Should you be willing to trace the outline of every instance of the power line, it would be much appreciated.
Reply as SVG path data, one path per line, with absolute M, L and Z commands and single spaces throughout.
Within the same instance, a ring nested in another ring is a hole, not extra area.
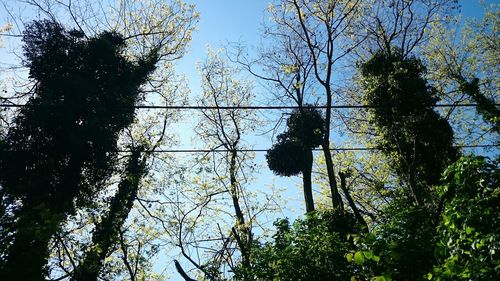
M 157 153 L 201 153 L 224 152 L 230 152 L 233 150 L 225 149 L 173 149 L 169 150 L 146 150 L 142 152 Z M 334 151 L 359 151 L 374 150 L 379 149 L 375 147 L 372 148 L 368 147 L 346 147 L 344 148 L 333 148 L 329 150 Z M 236 149 L 237 152 L 266 152 L 270 149 Z M 130 150 L 121 150 L 117 152 L 126 153 L 131 152 Z M 314 151 L 321 151 L 323 150 L 318 148 L 316 149 L 311 149 Z
M 231 110 L 239 109 L 246 110 L 267 110 L 290 109 L 299 109 L 299 106 L 211 106 L 189 105 L 136 105 L 132 108 L 139 109 L 175 109 L 198 110 L 214 110 L 212 109 Z M 347 109 L 374 108 L 381 107 L 383 106 L 367 105 L 333 105 L 329 107 L 332 109 Z M 1 103 L 0 107 L 9 108 L 19 108 L 32 106 L 43 107 L 53 107 L 64 106 L 62 105 L 38 105 L 16 104 L 11 104 Z M 439 104 L 431 105 L 431 107 L 475 107 L 479 105 L 475 103 L 459 104 L 452 103 L 450 104 Z M 327 109 L 327 106 L 306 106 L 309 108 L 323 109 Z M 500 104 L 493 104 L 496 106 L 500 106 Z
M 201 153 L 224 152 L 230 152 L 233 150 L 225 149 L 173 149 L 169 150 L 145 150 L 141 152 L 156 153 Z M 330 151 L 360 151 L 381 150 L 377 147 L 340 147 L 338 148 L 330 148 Z M 500 144 L 481 144 L 477 145 L 456 145 L 453 147 L 460 148 L 481 148 L 496 147 L 500 147 Z M 237 152 L 266 152 L 270 149 L 236 149 Z M 128 153 L 132 151 L 128 150 L 120 150 L 117 152 L 124 153 Z M 316 148 L 312 151 L 322 151 L 322 148 Z
M 156 150 L 141 150 L 141 152 L 152 153 L 203 153 L 226 152 L 230 152 L 234 150 L 226 149 L 158 149 Z M 364 151 L 379 150 L 382 148 L 376 147 L 339 147 L 337 148 L 330 148 L 329 151 Z M 500 144 L 479 144 L 477 145 L 456 145 L 453 147 L 460 148 L 479 148 L 500 147 Z M 234 151 L 241 152 L 266 152 L 270 149 L 237 149 Z M 131 150 L 119 150 L 115 152 L 122 153 L 131 153 Z M 315 148 L 311 151 L 322 151 L 322 148 Z M 12 152 L 17 152 L 30 151 L 28 150 L 18 150 L 14 151 L 9 151 Z M 4 150 L 3 152 L 9 152 Z

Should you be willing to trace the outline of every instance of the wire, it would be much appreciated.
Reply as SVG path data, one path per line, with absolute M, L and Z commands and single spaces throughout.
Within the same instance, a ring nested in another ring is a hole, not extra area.
M 159 150 L 143 150 L 140 152 L 153 153 L 201 153 L 224 152 L 230 152 L 233 150 L 223 149 L 169 149 L 165 150 L 161 149 Z M 377 147 L 340 147 L 338 148 L 330 148 L 330 151 L 360 151 L 381 150 Z M 481 144 L 477 145 L 456 145 L 453 147 L 460 148 L 481 148 L 496 147 L 500 147 L 500 144 Z M 270 149 L 236 149 L 237 152 L 266 152 Z M 131 153 L 131 150 L 118 150 L 117 153 Z M 313 151 L 322 151 L 322 148 L 310 149 Z M 7 152 L 6 150 L 1 152 Z M 18 152 L 16 151 L 10 151 L 13 152 Z
M 201 153 L 222 152 L 230 152 L 233 150 L 225 149 L 173 149 L 171 150 L 147 150 L 141 152 L 158 153 Z M 329 150 L 334 151 L 347 151 L 351 150 L 353 151 L 374 150 L 379 149 L 375 147 L 372 148 L 368 147 L 350 147 L 348 148 L 333 148 Z M 267 152 L 269 149 L 237 149 L 236 152 Z M 126 150 L 121 150 L 117 152 L 123 153 L 127 153 L 132 151 Z M 316 149 L 311 149 L 314 151 L 321 151 L 323 150 L 318 148 Z
M 161 149 L 157 150 L 141 150 L 141 152 L 150 153 L 202 153 L 225 152 L 230 152 L 234 150 L 226 149 L 165 149 Z M 376 147 L 339 147 L 337 148 L 330 148 L 330 151 L 362 151 L 379 150 L 382 148 Z M 455 145 L 452 147 L 461 148 L 479 148 L 500 147 L 500 144 L 479 144 L 477 145 Z M 266 152 L 270 149 L 237 149 L 234 151 L 241 152 Z M 131 150 L 119 150 L 115 152 L 122 153 L 131 153 Z M 322 151 L 322 148 L 315 148 L 311 151 Z M 9 152 L 15 152 L 29 151 L 27 150 L 18 150 L 14 151 Z M 4 150 L 3 152 L 8 152 Z
M 174 149 L 170 150 L 145 150 L 141 152 L 156 153 L 200 153 L 223 152 L 230 152 L 233 150 L 223 149 Z M 381 149 L 377 147 L 340 147 L 338 148 L 330 148 L 330 151 L 362 151 L 377 150 Z M 496 147 L 500 147 L 500 144 L 481 144 L 477 145 L 456 145 L 453 147 L 460 148 L 481 148 Z M 266 152 L 270 149 L 237 149 L 236 152 Z M 127 153 L 132 152 L 129 150 L 119 150 L 118 153 Z M 312 151 L 322 151 L 322 148 L 316 148 Z
M 239 109 L 248 110 L 267 110 L 290 109 L 299 109 L 299 106 L 215 106 L 177 105 L 136 105 L 132 108 L 139 109 L 175 109 L 198 110 L 208 110 L 212 109 L 231 110 Z M 381 106 L 367 105 L 333 105 L 329 107 L 335 109 L 347 109 L 370 108 L 376 108 Z M 433 105 L 430 107 L 475 107 L 479 105 L 471 102 L 466 104 L 439 104 Z M 1 103 L 0 107 L 11 108 L 19 108 L 32 106 L 34 105 L 20 104 L 9 104 Z M 306 106 L 309 108 L 324 109 L 328 108 L 327 106 Z M 41 107 L 54 107 L 61 106 L 63 105 L 35 105 Z M 493 104 L 496 106 L 500 106 L 500 104 Z

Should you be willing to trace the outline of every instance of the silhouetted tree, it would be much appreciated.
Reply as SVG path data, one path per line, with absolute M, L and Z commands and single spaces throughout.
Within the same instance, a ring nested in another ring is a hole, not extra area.
M 429 186 L 437 184 L 444 169 L 458 157 L 458 151 L 453 146 L 453 132 L 448 122 L 432 109 L 436 103 L 435 90 L 428 85 L 424 77 L 425 69 L 420 60 L 414 57 L 403 58 L 401 51 L 394 48 L 391 53 L 380 51 L 360 67 L 365 91 L 364 102 L 372 106 L 370 120 L 375 127 L 378 134 L 377 141 L 383 153 L 388 156 L 395 171 L 409 189 L 409 195 L 418 204 L 423 204 Z
M 266 157 L 269 168 L 277 175 L 286 176 L 293 176 L 302 173 L 303 177 L 303 183 L 304 195 L 306 206 L 306 212 L 314 211 L 314 202 L 312 192 L 312 183 L 311 178 L 313 158 L 312 149 L 318 146 L 322 143 L 323 137 L 325 130 L 323 117 L 319 111 L 311 107 L 303 107 L 293 112 L 287 121 L 288 132 L 278 135 L 277 142 L 267 153 Z
M 403 191 L 403 196 L 396 196 L 389 206 L 384 209 L 384 220 L 374 229 L 378 238 L 373 249 L 383 257 L 379 265 L 380 273 L 389 274 L 397 280 L 417 280 L 430 270 L 434 262 L 435 239 L 434 232 L 440 217 L 440 210 L 434 186 L 440 183 L 441 175 L 448 165 L 458 158 L 459 152 L 453 145 L 453 131 L 446 119 L 440 116 L 433 108 L 437 101 L 435 89 L 429 86 L 424 76 L 426 70 L 420 60 L 414 57 L 404 57 L 400 49 L 394 48 L 390 53 L 381 50 L 360 67 L 365 91 L 364 102 L 370 106 L 370 122 L 374 127 L 377 134 L 376 141 L 381 150 L 389 159 L 390 164 L 399 178 Z
M 65 29 L 58 23 L 46 19 L 29 24 L 24 33 L 24 52 L 26 59 L 25 65 L 30 69 L 29 75 L 35 82 L 31 98 L 21 110 L 2 144 L 0 160 L 0 184 L 5 191 L 18 202 L 14 211 L 16 219 L 10 244 L 0 264 L 0 280 L 41 280 L 47 273 L 45 269 L 48 255 L 48 243 L 53 234 L 57 231 L 67 215 L 73 213 L 76 206 L 84 206 L 112 174 L 116 160 L 118 134 L 132 122 L 134 117 L 134 105 L 137 101 L 140 85 L 144 83 L 149 73 L 154 70 L 157 57 L 155 51 L 136 63 L 128 59 L 121 53 L 126 44 L 120 35 L 112 32 L 104 32 L 93 38 L 86 39 L 83 32 Z
M 332 158 L 330 141 L 331 128 L 335 121 L 332 115 L 332 106 L 338 101 L 336 93 L 340 75 L 335 75 L 336 69 L 342 62 L 362 41 L 354 36 L 351 30 L 365 30 L 356 23 L 361 15 L 364 1 L 358 0 L 332 0 L 328 1 L 314 0 L 276 0 L 271 2 L 268 7 L 269 15 L 269 25 L 264 27 L 264 39 L 271 40 L 271 45 L 261 48 L 261 56 L 255 60 L 250 60 L 240 51 L 237 60 L 257 77 L 271 83 L 273 92 L 278 91 L 279 95 L 278 100 L 288 99 L 301 108 L 313 95 L 320 98 L 319 104 L 325 106 L 324 115 L 324 132 L 321 147 L 323 152 L 333 208 L 344 208 L 336 176 L 335 167 Z

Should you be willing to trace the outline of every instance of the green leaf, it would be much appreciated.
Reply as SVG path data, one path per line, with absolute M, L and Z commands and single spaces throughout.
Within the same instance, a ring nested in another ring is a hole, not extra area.
M 397 261 L 401 259 L 399 258 L 401 258 L 399 253 L 395 251 L 392 251 L 390 254 L 391 258 Z
M 471 234 L 473 230 L 473 228 L 469 227 L 468 228 L 467 226 L 465 230 L 467 234 Z
M 364 263 L 364 257 L 363 253 L 358 251 L 354 255 L 354 262 L 358 264 L 360 264 Z
M 348 262 L 352 262 L 353 258 L 353 254 L 351 253 L 347 253 L 346 256 L 346 258 Z
M 373 252 L 371 251 L 363 251 L 363 254 L 366 259 L 372 259 L 373 255 Z

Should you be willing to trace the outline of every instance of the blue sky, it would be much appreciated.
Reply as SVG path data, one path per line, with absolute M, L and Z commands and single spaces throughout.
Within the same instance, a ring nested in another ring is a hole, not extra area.
M 227 42 L 243 41 L 255 45 L 259 43 L 259 30 L 263 21 L 266 17 L 265 11 L 269 2 L 266 0 L 189 0 L 188 3 L 195 3 L 196 9 L 200 14 L 200 21 L 198 27 L 198 31 L 194 34 L 189 53 L 181 61 L 178 66 L 179 70 L 194 78 L 196 75 L 191 76 L 195 63 L 204 59 L 205 55 L 205 47 L 209 45 L 215 48 L 222 46 Z M 483 9 L 479 3 L 481 0 L 460 0 L 461 10 L 465 17 L 481 17 L 483 13 Z M 487 4 L 496 3 L 500 3 L 498 0 L 488 0 L 483 2 Z M 194 86 L 199 83 L 191 79 L 190 83 Z
M 254 1 L 230 0 L 189 0 L 188 3 L 194 3 L 200 15 L 200 19 L 197 30 L 194 34 L 187 55 L 181 59 L 177 65 L 177 71 L 186 75 L 189 80 L 190 88 L 193 94 L 199 93 L 201 81 L 196 68 L 196 64 L 204 60 L 206 56 L 206 48 L 209 46 L 214 49 L 223 47 L 229 42 L 245 42 L 253 45 L 258 44 L 260 37 L 260 28 L 265 16 L 264 12 L 267 6 L 267 1 L 258 0 Z

